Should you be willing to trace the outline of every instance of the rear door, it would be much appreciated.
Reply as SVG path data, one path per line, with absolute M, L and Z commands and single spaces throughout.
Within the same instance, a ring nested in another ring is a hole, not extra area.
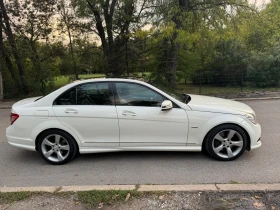
M 55 114 L 61 123 L 75 132 L 79 137 L 84 147 L 85 146 L 119 146 L 119 130 L 117 114 L 114 99 L 113 92 L 111 88 L 111 84 L 108 82 L 92 82 L 82 84 L 70 89 L 57 98 L 54 103 L 53 108 Z
M 171 145 L 178 146 L 186 146 L 188 130 L 188 118 L 186 112 L 175 104 L 172 109 L 164 111 L 161 110 L 161 105 L 163 101 L 168 99 L 150 88 L 140 84 L 128 82 L 116 82 L 115 85 L 116 108 L 118 113 L 120 130 L 120 146 L 167 146 Z

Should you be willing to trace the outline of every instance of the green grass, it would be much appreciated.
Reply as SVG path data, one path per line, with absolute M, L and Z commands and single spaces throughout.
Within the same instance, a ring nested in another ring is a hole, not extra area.
M 243 87 L 242 92 L 240 87 L 228 87 L 218 86 L 202 85 L 201 88 L 201 93 L 199 85 L 188 84 L 184 84 L 180 83 L 182 84 L 178 84 L 177 88 L 177 92 L 183 93 L 198 94 L 210 95 L 221 94 L 235 94 L 243 92 L 262 91 L 279 91 L 279 88 L 274 88 L 276 87 L 270 88 L 265 88 L 247 87 Z
M 78 198 L 79 201 L 85 204 L 89 207 L 100 204 L 100 203 L 107 204 L 113 204 L 117 203 L 124 202 L 128 194 L 130 193 L 130 197 L 137 197 L 141 195 L 141 193 L 140 193 L 135 190 L 113 190 L 107 191 L 93 190 L 91 191 L 87 191 L 77 192 Z
M 236 86 L 234 87 L 206 85 L 202 85 L 201 88 L 197 85 L 192 84 L 189 80 L 185 85 L 183 81 L 179 81 L 181 82 L 177 84 L 177 87 L 175 91 L 173 90 L 168 90 L 168 88 L 164 85 L 155 85 L 157 86 L 164 91 L 175 94 L 178 96 L 181 96 L 181 93 L 197 94 L 208 95 L 230 95 L 228 96 L 238 94 L 242 92 L 265 91 L 280 91 L 280 88 L 263 88 L 247 87 L 243 87 L 242 91 L 240 87 Z M 55 78 L 55 82 L 53 87 L 49 89 L 47 87 L 47 92 L 50 92 L 55 90 L 69 83 L 70 81 L 68 76 L 60 76 Z M 100 78 L 105 77 L 105 74 L 83 74 L 78 76 L 81 79 Z M 141 72 L 136 73 L 130 74 L 131 77 L 141 77 L 143 76 Z M 148 77 L 152 74 L 149 72 L 145 72 L 145 77 L 149 78 Z
M 69 82 L 69 77 L 67 76 L 58 76 L 60 77 L 56 77 L 55 80 L 55 85 L 54 83 L 55 88 L 58 88 L 63 86 L 69 83 L 70 81 Z M 78 76 L 80 77 L 78 78 L 83 79 L 98 78 L 105 77 L 105 75 L 103 74 L 83 74 Z
M 4 193 L 0 192 L 0 204 L 7 203 L 11 203 L 30 198 L 32 194 L 31 192 L 21 191 L 23 192 L 8 192 Z

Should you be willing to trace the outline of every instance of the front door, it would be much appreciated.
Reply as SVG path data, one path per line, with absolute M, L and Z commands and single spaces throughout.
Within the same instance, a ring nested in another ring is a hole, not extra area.
M 110 83 L 106 82 L 92 82 L 90 83 L 85 83 L 72 88 L 56 99 L 53 106 L 53 110 L 56 116 L 61 123 L 75 132 L 80 139 L 83 146 L 119 146 L 119 128 L 116 108 L 115 105 L 113 93 L 110 88 Z
M 187 114 L 184 109 L 182 109 L 174 104 L 174 108 L 164 111 L 161 110 L 161 103 L 168 98 L 166 98 L 150 88 L 140 84 L 128 82 L 115 82 L 115 92 L 116 106 L 119 120 L 120 134 L 120 146 L 168 146 L 172 145 L 177 146 L 186 146 L 187 142 L 188 126 L 188 119 Z

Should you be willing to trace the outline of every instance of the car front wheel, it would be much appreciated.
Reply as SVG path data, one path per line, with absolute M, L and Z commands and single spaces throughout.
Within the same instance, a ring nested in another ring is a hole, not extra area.
M 244 131 L 239 126 L 228 124 L 230 125 L 221 125 L 211 130 L 206 139 L 206 150 L 209 154 L 209 155 L 218 160 L 222 160 L 227 161 L 233 160 L 241 156 L 244 152 L 247 146 L 247 137 Z
M 76 156 L 78 150 L 74 140 L 72 136 L 69 135 L 69 134 L 62 131 L 56 130 L 51 130 L 43 133 L 40 137 L 38 141 L 38 150 L 41 155 L 47 162 L 55 165 L 59 165 L 64 164 L 71 160 L 72 158 Z

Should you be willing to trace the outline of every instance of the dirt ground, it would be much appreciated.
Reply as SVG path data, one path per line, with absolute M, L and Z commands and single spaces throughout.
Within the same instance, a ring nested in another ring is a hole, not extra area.
M 206 192 L 189 193 L 185 192 L 170 192 L 166 193 L 151 193 L 135 198 L 127 196 L 127 200 L 116 204 L 106 204 L 100 203 L 93 206 L 89 206 L 78 201 L 75 195 L 61 196 L 59 194 L 39 195 L 34 195 L 29 199 L 9 204 L 0 204 L 0 210 L 33 210 L 37 209 L 44 210 L 75 210 L 98 209 L 102 209 L 109 210 L 113 209 L 122 210 L 138 209 L 149 210 L 163 209 L 190 210 L 226 210 L 230 209 L 239 210 L 248 209 L 257 210 L 255 209 L 264 210 L 273 210 L 280 209 L 280 192 L 266 193 L 228 193 Z

